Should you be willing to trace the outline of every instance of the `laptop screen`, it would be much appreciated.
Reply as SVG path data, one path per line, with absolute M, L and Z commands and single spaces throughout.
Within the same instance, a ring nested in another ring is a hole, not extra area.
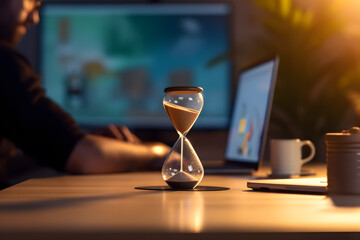
M 247 163 L 253 163 L 257 164 L 262 157 L 263 150 L 266 138 L 267 128 L 271 110 L 273 92 L 275 85 L 277 68 L 278 64 L 277 59 L 275 59 L 255 66 L 244 71 L 239 76 L 233 112 L 229 133 L 227 147 L 225 155 L 227 160 L 231 161 Z

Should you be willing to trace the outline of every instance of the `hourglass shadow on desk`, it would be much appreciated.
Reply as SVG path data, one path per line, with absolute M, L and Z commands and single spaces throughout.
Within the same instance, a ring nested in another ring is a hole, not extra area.
M 140 190 L 146 190 L 165 191 L 224 191 L 229 190 L 231 189 L 226 187 L 210 186 L 198 186 L 193 189 L 178 189 L 172 188 L 169 186 L 138 186 L 140 187 L 135 187 L 135 189 Z

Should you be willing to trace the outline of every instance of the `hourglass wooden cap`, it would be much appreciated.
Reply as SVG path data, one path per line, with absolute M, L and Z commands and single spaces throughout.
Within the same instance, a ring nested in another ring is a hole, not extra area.
M 204 90 L 200 87 L 188 86 L 176 86 L 174 87 L 169 87 L 164 89 L 164 92 L 168 94 L 189 94 L 202 93 L 203 91 Z

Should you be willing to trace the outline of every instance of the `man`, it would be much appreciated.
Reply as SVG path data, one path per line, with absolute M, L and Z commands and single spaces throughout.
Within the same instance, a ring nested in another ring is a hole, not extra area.
M 0 0 L 0 117 L 0 139 L 9 139 L 13 142 L 26 154 L 36 158 L 42 163 L 61 171 L 80 174 L 103 173 L 138 170 L 159 167 L 170 148 L 160 143 L 149 145 L 138 143 L 137 138 L 125 129 L 122 133 L 127 141 L 122 141 L 83 133 L 77 126 L 72 118 L 51 100 L 47 98 L 40 84 L 40 80 L 24 57 L 14 49 L 16 45 L 24 35 L 30 25 L 39 23 L 39 15 L 38 10 L 42 1 L 32 0 Z

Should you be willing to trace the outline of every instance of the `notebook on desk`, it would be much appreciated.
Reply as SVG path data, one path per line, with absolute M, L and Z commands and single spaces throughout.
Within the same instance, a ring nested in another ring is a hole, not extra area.
M 324 194 L 327 190 L 327 178 L 296 178 L 292 179 L 268 179 L 252 180 L 247 182 L 247 187 L 259 191 L 284 191 L 314 193 L 319 193 Z
M 238 78 L 238 82 L 227 141 L 224 161 L 214 164 L 217 166 L 205 165 L 205 174 L 247 174 L 257 170 L 264 154 L 268 126 L 271 112 L 272 103 L 276 80 L 279 61 L 278 57 L 259 63 L 241 72 Z

